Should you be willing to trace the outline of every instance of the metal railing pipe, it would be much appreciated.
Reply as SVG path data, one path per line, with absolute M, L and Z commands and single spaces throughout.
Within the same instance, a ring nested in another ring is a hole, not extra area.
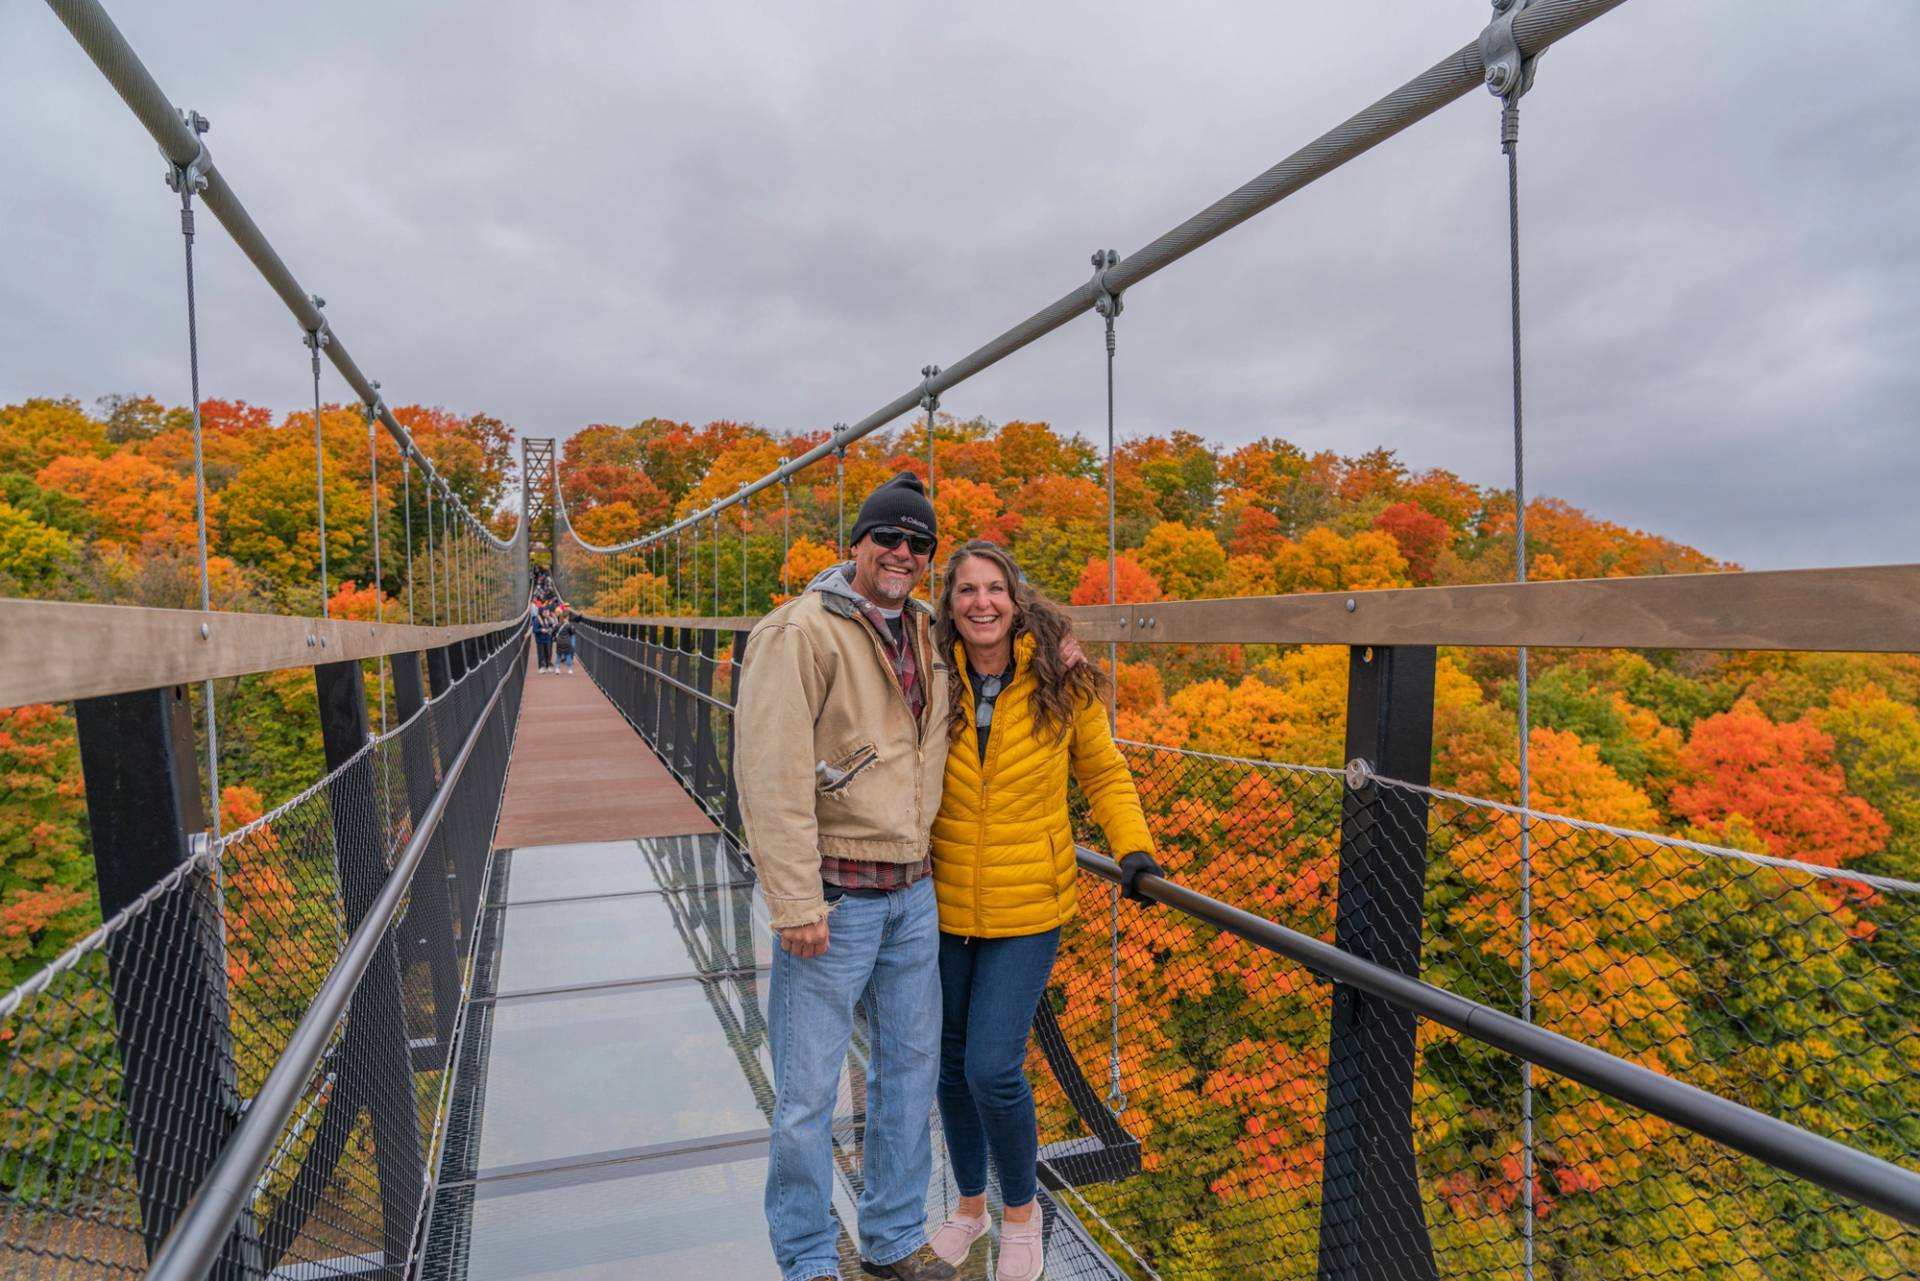
M 607 549 L 580 543 L 592 551 L 623 550 L 653 542 L 762 492 L 922 405 L 922 396 L 942 394 L 1094 308 L 1096 300 L 1140 282 L 1485 83 L 1485 67 L 1478 41 L 1467 45 L 1138 250 L 851 425 L 835 430 L 825 441 L 733 493 L 671 525 Z M 1622 4 L 1626 0 L 1532 0 L 1514 21 L 1514 34 L 1523 56 L 1536 56 L 1553 43 Z
M 285 304 L 303 333 L 325 329 L 330 337 L 324 353 L 364 404 L 378 406 L 378 417 L 393 438 L 426 471 L 428 483 L 438 485 L 456 508 L 501 550 L 511 549 L 516 539 L 501 540 L 467 510 L 384 403 L 376 387 L 350 355 L 341 338 L 265 236 L 215 164 L 207 162 L 203 170 L 207 185 L 200 197 L 255 268 Z M 200 158 L 205 143 L 183 119 L 98 0 L 46 0 L 51 9 L 152 136 L 167 159 L 178 167 L 191 166 Z
M 1518 1058 L 1580 1082 L 1610 1096 L 1915 1227 L 1920 1227 L 1920 1174 L 1469 999 L 1353 955 L 1323 941 L 1202 894 L 1170 880 L 1149 874 L 1137 877 L 1134 888 L 1151 899 L 1303 965 L 1326 978 L 1349 985 Z M 1076 846 L 1079 867 L 1115 884 L 1122 879 L 1117 863 L 1099 854 Z
M 146 1281 L 201 1281 L 209 1271 L 275 1150 L 279 1134 L 298 1106 L 314 1070 L 328 1048 L 334 1030 L 404 904 L 413 878 L 444 818 L 456 786 L 488 728 L 492 716 L 526 650 L 515 645 L 492 692 L 443 775 L 442 782 L 357 931 L 349 938 L 338 962 L 329 973 L 194 1198 L 152 1261 Z

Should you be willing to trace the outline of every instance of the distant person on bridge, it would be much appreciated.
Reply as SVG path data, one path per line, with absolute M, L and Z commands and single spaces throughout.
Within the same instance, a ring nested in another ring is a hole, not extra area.
M 563 607 L 554 640 L 560 669 L 564 674 L 573 674 L 577 645 L 577 631 L 574 617 L 571 612 Z
M 536 648 L 537 672 L 546 672 L 552 670 L 552 646 L 553 632 L 551 618 L 543 603 L 537 600 L 530 606 L 532 617 L 532 629 Z
M 937 1255 L 958 1266 L 988 1229 L 985 1197 L 990 1153 L 999 1176 L 1004 1208 L 996 1281 L 1037 1281 L 1043 1270 L 1042 1221 L 1036 1205 L 1037 1123 L 1025 1067 L 1030 1031 L 1055 960 L 1061 929 L 1076 913 L 1079 878 L 1068 806 L 1068 774 L 1077 780 L 1112 850 L 1127 852 L 1122 866 L 1151 870 L 1152 839 L 1128 768 L 1113 741 L 1103 700 L 1108 674 L 1081 660 L 1064 614 L 1028 583 L 1010 554 L 994 543 L 975 539 L 955 551 L 943 575 L 935 642 L 951 662 L 951 709 L 942 803 L 932 830 L 933 874 L 940 916 L 939 964 L 943 1011 L 938 1101 L 960 1203 L 931 1239 Z
M 931 1125 L 940 1039 L 939 940 L 928 840 L 946 770 L 949 682 L 946 662 L 933 644 L 930 609 L 910 596 L 926 573 L 936 546 L 935 512 L 918 477 L 904 472 L 876 489 L 861 506 L 852 532 L 853 561 L 821 572 L 802 595 L 764 617 L 748 638 L 738 699 L 736 767 L 742 819 L 780 949 L 775 953 L 768 1016 L 776 1089 L 765 1203 L 773 1249 L 784 1281 L 839 1278 L 831 1123 L 856 1000 L 865 1003 L 871 1035 L 858 1238 L 865 1273 L 908 1281 L 945 1281 L 958 1273 L 926 1244 L 925 1207 L 931 1172 Z

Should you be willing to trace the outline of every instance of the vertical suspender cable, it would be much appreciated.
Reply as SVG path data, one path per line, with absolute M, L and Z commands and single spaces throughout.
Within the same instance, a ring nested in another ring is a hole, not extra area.
M 374 584 L 376 599 L 376 623 L 384 623 L 384 588 L 381 550 L 380 503 L 378 476 L 376 424 L 375 406 L 369 403 L 366 407 L 369 447 L 372 534 L 374 566 Z M 380 720 L 382 734 L 387 731 L 387 695 L 386 658 L 381 656 L 376 658 L 379 677 Z
M 403 467 L 406 574 L 406 591 L 408 622 L 410 626 L 415 622 L 414 605 L 413 528 L 411 518 L 411 451 L 402 450 Z
M 792 495 L 791 477 L 782 477 L 782 533 L 781 588 L 783 595 L 791 595 L 790 571 L 788 563 L 790 555 L 790 522 Z
M 838 559 L 844 559 L 850 554 L 846 544 L 845 511 L 845 465 L 846 449 L 843 444 L 836 451 L 837 550 Z
M 1117 548 L 1115 508 L 1115 441 L 1114 370 L 1116 346 L 1115 320 L 1121 309 L 1120 297 L 1106 290 L 1103 273 L 1119 260 L 1114 250 L 1096 251 L 1091 257 L 1098 294 L 1096 310 L 1105 320 L 1106 378 L 1108 539 L 1108 606 L 1116 605 L 1116 572 Z M 1120 1041 L 1120 948 L 1119 911 L 1121 896 L 1118 886 L 1113 888 L 1110 916 L 1110 943 L 1111 959 L 1109 1089 L 1106 1104 L 1115 1115 L 1125 1110 L 1126 1102 L 1121 1086 Z M 1117 730 L 1117 642 L 1109 642 L 1109 730 Z
M 433 502 L 433 487 L 430 479 L 423 485 L 425 512 L 426 538 L 426 556 L 429 572 L 429 623 L 438 625 L 437 574 L 435 560 L 435 544 Z
M 1514 472 L 1516 582 L 1526 583 L 1528 570 L 1526 547 L 1518 194 L 1517 179 L 1518 103 L 1509 97 L 1503 107 L 1503 143 L 1508 169 Z M 1523 645 L 1517 649 L 1518 764 L 1521 815 L 1519 857 L 1521 957 L 1521 1019 L 1531 1023 L 1533 998 L 1531 849 L 1530 726 L 1528 649 Z M 1529 1281 L 1533 1275 L 1535 1248 L 1535 1148 L 1532 1063 L 1522 1060 L 1524 1271 Z
M 1494 17 L 1479 39 L 1487 88 L 1501 99 L 1500 137 L 1507 169 L 1510 298 L 1511 386 L 1514 462 L 1515 575 L 1519 584 L 1528 581 L 1524 455 L 1523 380 L 1518 176 L 1519 100 L 1532 86 L 1538 57 L 1523 57 L 1513 33 L 1514 23 L 1530 0 L 1493 0 Z M 1521 645 L 1516 652 L 1519 815 L 1518 875 L 1520 900 L 1520 1018 L 1533 1021 L 1533 967 L 1529 670 L 1527 647 Z M 1521 1060 L 1523 1276 L 1529 1281 L 1534 1277 L 1536 1224 L 1534 1094 L 1532 1064 Z
M 721 545 L 719 508 L 715 508 L 711 518 L 711 537 L 713 549 L 713 565 L 714 617 L 720 617 L 723 611 L 721 596 Z
M 321 327 L 306 332 L 305 341 L 310 350 L 314 401 L 314 446 L 315 450 L 320 592 L 322 617 L 330 617 L 328 570 L 328 546 L 325 499 L 324 454 L 321 426 L 320 374 L 320 352 L 329 339 L 323 323 Z M 320 299 L 314 298 L 315 305 L 319 305 Z
M 749 611 L 748 580 L 748 500 L 743 497 L 740 506 L 741 592 L 741 613 L 744 617 Z
M 940 405 L 940 399 L 931 386 L 931 379 L 942 371 L 939 365 L 928 365 L 923 367 L 923 385 L 921 403 L 927 413 L 926 431 L 927 439 L 927 493 L 930 504 L 935 500 L 935 415 Z M 938 565 L 930 561 L 927 583 L 928 599 L 930 605 L 938 600 Z
M 205 177 L 195 166 L 174 167 L 170 181 L 181 196 L 181 227 L 184 245 L 185 281 L 188 326 L 190 388 L 193 438 L 200 606 L 202 614 L 211 614 L 206 504 L 197 348 L 197 321 L 193 253 L 195 222 L 191 196 L 205 184 Z M 218 765 L 218 739 L 213 682 L 210 678 L 203 683 L 204 714 L 207 738 L 207 758 L 211 832 L 217 841 L 223 828 L 220 810 L 221 793 Z M 196 113 L 188 113 L 188 122 L 198 135 L 205 132 L 207 121 Z M 210 634 L 211 621 L 203 623 L 203 635 Z

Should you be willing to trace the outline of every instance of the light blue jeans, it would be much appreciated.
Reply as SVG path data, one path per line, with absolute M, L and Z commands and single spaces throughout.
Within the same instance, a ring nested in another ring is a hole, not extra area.
M 855 999 L 865 1004 L 871 1037 L 858 1232 L 861 1255 L 878 1264 L 894 1263 L 925 1244 L 926 1201 L 931 1174 L 930 1121 L 937 1081 L 941 1024 L 937 913 L 931 876 L 884 896 L 845 894 L 830 915 L 829 949 L 818 957 L 799 959 L 775 945 L 768 1018 L 776 1091 L 765 1205 L 773 1250 L 784 1281 L 839 1275 L 836 1228 L 831 1213 L 834 1173 L 831 1126 L 840 1075 L 847 1057 Z

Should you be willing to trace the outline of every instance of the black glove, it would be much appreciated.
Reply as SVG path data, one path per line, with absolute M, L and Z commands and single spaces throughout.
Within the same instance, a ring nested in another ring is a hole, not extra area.
M 1122 897 L 1143 904 L 1150 904 L 1154 902 L 1136 889 L 1137 878 L 1144 874 L 1165 878 L 1165 873 L 1149 853 L 1141 850 L 1124 855 L 1119 861 Z

